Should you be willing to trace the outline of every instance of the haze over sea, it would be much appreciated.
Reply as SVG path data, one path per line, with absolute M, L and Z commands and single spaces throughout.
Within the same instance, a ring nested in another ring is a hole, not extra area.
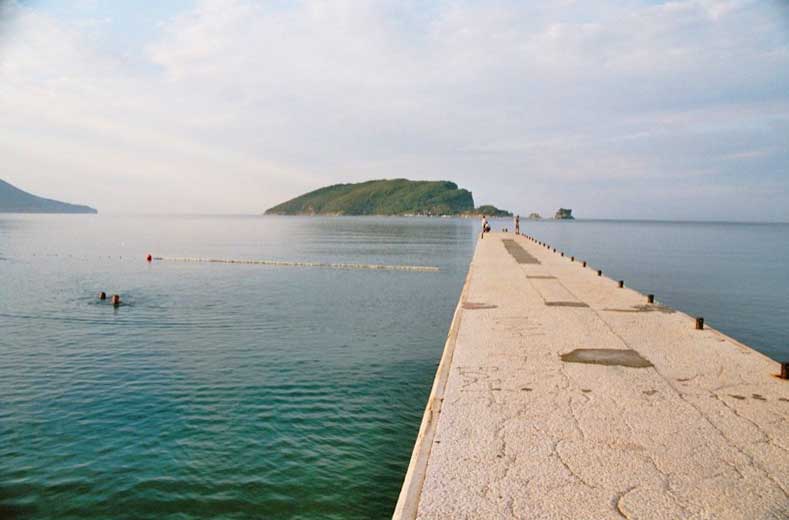
M 175 216 L 161 217 L 0 215 L 0 518 L 384 518 L 392 513 L 424 406 L 477 237 L 477 220 L 410 218 L 341 218 Z M 789 359 L 788 292 L 789 225 L 598 221 L 522 222 L 522 230 L 604 270 L 605 274 L 690 314 L 704 316 L 711 325 L 776 359 Z M 164 256 L 426 265 L 439 266 L 439 273 L 399 272 L 143 261 L 147 253 Z M 95 300 L 99 290 L 121 294 L 126 304 L 116 310 Z M 495 225 L 512 228 L 509 220 Z

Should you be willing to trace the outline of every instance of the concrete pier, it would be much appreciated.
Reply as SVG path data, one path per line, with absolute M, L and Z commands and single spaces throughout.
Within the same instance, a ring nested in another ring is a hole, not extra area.
M 597 273 L 598 267 L 584 265 L 519 235 L 491 233 L 478 243 L 435 380 L 394 517 L 398 519 L 532 518 L 537 519 L 789 519 L 789 381 L 780 379 L 781 365 L 708 326 L 698 331 L 693 317 L 660 305 L 660 287 L 654 288 L 657 303 L 648 303 L 648 297 Z

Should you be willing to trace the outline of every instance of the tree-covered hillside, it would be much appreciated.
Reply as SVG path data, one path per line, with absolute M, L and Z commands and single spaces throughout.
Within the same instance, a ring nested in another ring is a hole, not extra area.
M 265 214 L 286 215 L 457 215 L 467 213 L 474 213 L 474 202 L 471 192 L 460 188 L 454 183 L 446 181 L 412 181 L 403 179 L 379 180 L 353 184 L 340 184 L 318 189 L 269 209 Z
M 475 209 L 474 213 L 491 217 L 510 217 L 514 215 L 506 210 L 502 210 L 491 205 L 483 205 Z

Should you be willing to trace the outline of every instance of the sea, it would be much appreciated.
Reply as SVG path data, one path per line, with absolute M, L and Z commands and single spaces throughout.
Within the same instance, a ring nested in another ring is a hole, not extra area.
M 393 511 L 436 368 L 479 232 L 477 219 L 376 217 L 0 215 L 0 519 L 245 519 L 258 518 L 347 519 L 388 518 Z M 580 221 L 522 221 L 522 231 L 549 243 L 671 306 L 706 319 L 710 325 L 776 359 L 789 359 L 789 224 Z M 438 267 L 437 272 L 157 260 L 146 262 L 148 253 L 155 257 L 424 266 Z M 121 296 L 123 303 L 117 308 L 96 298 L 100 291 Z M 510 220 L 498 220 L 493 228 L 513 228 Z

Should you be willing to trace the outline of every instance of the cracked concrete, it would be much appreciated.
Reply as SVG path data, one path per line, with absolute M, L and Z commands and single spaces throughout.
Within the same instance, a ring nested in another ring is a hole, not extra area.
M 478 244 L 412 459 L 394 518 L 448 519 L 479 518 L 609 519 L 788 519 L 789 511 L 789 382 L 775 378 L 778 364 L 713 329 L 695 330 L 692 317 L 658 306 L 645 305 L 646 297 L 615 282 L 519 236 L 516 244 L 537 262 L 518 263 L 501 241 L 514 236 L 492 233 Z M 561 355 L 579 349 L 635 351 L 655 366 L 639 368 L 562 362 Z M 552 301 L 585 303 L 589 307 L 545 305 Z M 485 302 L 466 307 L 463 302 Z

